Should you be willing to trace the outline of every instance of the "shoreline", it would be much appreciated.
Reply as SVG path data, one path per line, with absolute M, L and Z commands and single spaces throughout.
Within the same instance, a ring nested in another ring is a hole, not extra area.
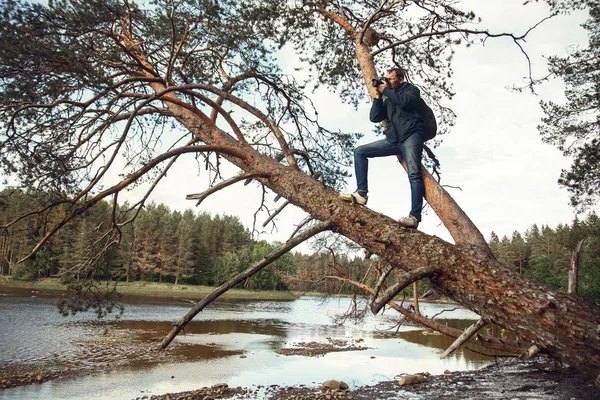
M 199 300 L 213 291 L 218 287 L 195 285 L 176 285 L 169 283 L 145 282 L 116 282 L 100 281 L 98 285 L 117 285 L 117 292 L 125 296 L 132 296 L 189 300 Z M 259 300 L 290 301 L 295 300 L 303 296 L 322 297 L 353 297 L 349 295 L 343 295 L 314 292 L 286 291 L 258 291 L 233 288 L 219 296 L 218 300 Z M 9 288 L 50 291 L 57 295 L 67 292 L 66 286 L 60 283 L 58 278 L 44 278 L 28 281 L 18 280 L 0 276 L 0 290 L 5 287 Z M 452 300 L 447 298 L 439 299 L 419 298 L 419 303 L 433 303 L 458 304 Z
M 135 296 L 156 298 L 187 299 L 200 299 L 212 292 L 216 287 L 189 285 L 177 285 L 164 283 L 146 282 L 112 282 L 102 281 L 97 284 L 106 286 L 112 289 L 116 283 L 118 293 L 127 296 Z M 243 289 L 230 289 L 218 298 L 223 299 L 248 300 L 276 300 L 281 301 L 294 300 L 300 296 L 290 291 L 255 291 Z M 37 291 L 44 290 L 55 292 L 59 294 L 67 292 L 66 286 L 61 284 L 57 278 L 44 278 L 33 281 L 26 281 L 10 279 L 5 277 L 0 277 L 0 289 L 4 287 L 11 288 L 37 290 Z
M 230 388 L 226 385 L 220 384 L 191 391 L 137 398 L 136 400 L 148 399 L 153 400 L 198 400 L 239 398 L 246 399 L 279 400 L 395 400 L 400 399 L 431 400 L 532 399 L 559 400 L 597 400 L 600 395 L 599 389 L 586 381 L 578 372 L 569 367 L 565 368 L 559 367 L 550 360 L 517 361 L 513 359 L 472 371 L 450 372 L 442 375 L 426 376 L 424 382 L 406 385 L 400 384 L 398 380 L 383 381 L 373 385 L 360 386 L 352 390 L 333 390 L 322 387 L 271 385 L 267 387 L 242 387 Z
M 157 395 L 148 395 L 134 398 L 138 400 L 187 400 L 230 399 L 291 400 L 394 400 L 401 398 L 409 398 L 413 400 L 430 400 L 533 399 L 558 400 L 596 400 L 600 398 L 600 388 L 596 386 L 586 377 L 571 367 L 560 365 L 551 360 L 540 358 L 529 361 L 521 361 L 514 359 L 503 360 L 477 370 L 450 372 L 429 376 L 425 373 L 421 374 L 425 378 L 423 382 L 401 386 L 398 380 L 385 380 L 372 385 L 358 386 L 351 390 L 331 390 L 315 384 L 286 386 L 275 383 L 268 385 L 254 385 L 247 387 L 230 387 L 224 383 L 199 388 L 191 391 L 173 392 Z M 13 365 L 0 367 L 0 389 L 35 384 L 41 384 L 48 381 L 64 381 L 88 375 L 99 370 L 83 369 L 71 366 L 58 368 L 36 365 Z M 9 386 L 3 384 L 8 380 L 14 383 Z

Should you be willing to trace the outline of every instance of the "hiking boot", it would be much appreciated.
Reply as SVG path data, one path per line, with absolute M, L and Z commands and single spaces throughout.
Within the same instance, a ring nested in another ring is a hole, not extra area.
M 407 216 L 409 217 L 404 217 L 399 219 L 398 222 L 405 227 L 410 228 L 417 228 L 419 224 L 419 221 L 412 215 Z
M 368 196 L 363 197 L 363 196 L 358 193 L 358 191 L 356 191 L 352 193 L 342 194 L 339 195 L 340 199 L 344 201 L 354 203 L 352 204 L 366 205 L 366 204 L 368 200 Z

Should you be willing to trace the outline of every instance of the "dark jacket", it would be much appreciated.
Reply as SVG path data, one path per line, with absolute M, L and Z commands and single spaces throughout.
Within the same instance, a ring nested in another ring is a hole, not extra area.
M 418 88 L 412 84 L 404 81 L 396 90 L 386 86 L 382 94 L 386 96 L 385 101 L 380 98 L 374 99 L 370 113 L 370 121 L 375 123 L 380 122 L 386 119 L 389 121 L 388 127 L 385 131 L 386 139 L 392 143 L 402 142 L 412 134 L 417 133 L 423 136 L 425 126 L 421 116 L 415 109 L 418 105 L 420 100 L 420 92 Z

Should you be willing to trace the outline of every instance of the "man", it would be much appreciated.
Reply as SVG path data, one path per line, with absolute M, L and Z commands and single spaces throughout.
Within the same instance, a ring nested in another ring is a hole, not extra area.
M 417 87 L 406 81 L 406 72 L 400 68 L 392 68 L 386 73 L 387 82 L 384 81 L 376 87 L 378 95 L 373 101 L 370 113 L 370 121 L 377 123 L 388 119 L 388 125 L 385 131 L 386 138 L 358 147 L 354 151 L 354 160 L 357 189 L 354 193 L 340 194 L 340 199 L 362 205 L 366 205 L 368 198 L 368 187 L 367 178 L 369 158 L 402 154 L 407 166 L 411 192 L 411 209 L 408 217 L 399 218 L 400 225 L 411 228 L 417 228 L 420 221 L 424 194 L 424 185 L 421 173 L 421 161 L 424 142 L 424 123 L 420 113 L 416 111 L 420 101 L 420 92 Z M 382 95 L 387 98 L 382 100 Z

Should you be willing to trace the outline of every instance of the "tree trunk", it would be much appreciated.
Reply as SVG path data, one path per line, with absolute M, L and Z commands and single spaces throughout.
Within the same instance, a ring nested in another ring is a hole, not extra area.
M 257 152 L 249 147 L 242 147 L 229 135 L 215 127 L 209 127 L 191 117 L 186 109 L 173 109 L 175 113 L 186 126 L 206 143 L 228 146 L 244 151 L 248 155 L 245 160 L 224 156 L 245 171 L 259 171 L 269 173 L 269 178 L 260 180 L 269 188 L 321 221 L 330 221 L 337 227 L 336 231 L 357 243 L 370 252 L 378 255 L 391 264 L 407 271 L 434 265 L 438 274 L 429 281 L 433 290 L 448 296 L 486 319 L 515 333 L 523 339 L 534 343 L 551 355 L 581 369 L 597 375 L 600 371 L 600 311 L 583 301 L 528 280 L 501 264 L 485 249 L 469 245 L 453 245 L 417 230 L 403 228 L 395 220 L 364 207 L 342 202 L 338 194 L 297 169 L 285 166 Z
M 581 239 L 578 243 L 573 253 L 569 271 L 568 276 L 568 293 L 572 295 L 577 296 L 578 286 L 578 276 L 579 258 L 582 245 L 585 239 Z
M 241 142 L 218 128 L 197 109 L 182 106 L 183 102 L 171 91 L 161 97 L 173 116 L 205 144 L 228 147 L 232 152 L 221 155 L 245 172 L 263 174 L 268 178 L 256 178 L 276 194 L 286 198 L 289 202 L 301 208 L 318 220 L 331 222 L 336 232 L 352 240 L 370 252 L 378 255 L 393 266 L 409 271 L 432 266 L 437 272 L 429 280 L 432 289 L 448 296 L 488 321 L 510 330 L 555 357 L 593 375 L 600 374 L 600 311 L 582 300 L 526 279 L 497 261 L 484 243 L 467 239 L 477 237 L 478 229 L 468 227 L 471 222 L 463 220 L 466 216 L 451 215 L 458 225 L 450 224 L 448 229 L 460 237 L 461 228 L 465 228 L 464 242 L 454 245 L 414 229 L 406 229 L 393 219 L 364 207 L 342 202 L 337 193 L 293 166 L 287 166 L 258 152 L 246 143 Z M 441 202 L 439 210 L 433 207 L 442 220 L 449 218 Z M 165 91 L 165 86 L 157 82 L 148 84 L 158 93 Z M 428 194 L 427 200 L 432 207 L 436 199 Z M 451 213 L 457 212 L 455 208 L 450 208 Z M 147 63 L 148 71 L 153 67 Z

